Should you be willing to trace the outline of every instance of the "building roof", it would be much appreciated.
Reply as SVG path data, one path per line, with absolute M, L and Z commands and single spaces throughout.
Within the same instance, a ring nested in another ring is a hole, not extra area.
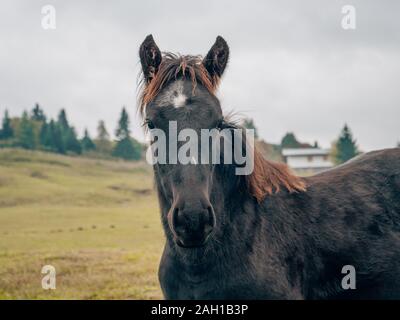
M 286 157 L 287 156 L 304 156 L 323 155 L 329 155 L 330 151 L 329 149 L 311 148 L 285 148 L 283 149 L 282 150 L 282 155 Z

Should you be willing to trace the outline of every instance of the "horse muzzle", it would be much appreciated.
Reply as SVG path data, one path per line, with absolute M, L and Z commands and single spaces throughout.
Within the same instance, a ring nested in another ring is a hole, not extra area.
M 216 221 L 214 211 L 211 205 L 207 205 L 205 208 L 197 206 L 191 206 L 186 204 L 184 208 L 176 206 L 169 212 L 169 224 L 174 236 L 174 239 L 177 245 L 184 248 L 195 248 L 204 246 L 210 237 L 214 229 Z

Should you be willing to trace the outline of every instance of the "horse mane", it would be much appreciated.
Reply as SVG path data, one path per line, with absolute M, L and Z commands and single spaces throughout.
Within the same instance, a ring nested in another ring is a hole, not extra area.
M 151 79 L 146 80 L 142 74 L 139 91 L 139 97 L 138 110 L 143 118 L 147 104 L 151 102 L 165 86 L 171 82 L 180 78 L 186 78 L 192 80 L 193 92 L 199 82 L 214 96 L 221 79 L 217 76 L 211 77 L 205 67 L 201 56 L 181 55 L 165 52 L 163 56 L 157 72 Z M 254 171 L 249 175 L 245 176 L 246 185 L 248 192 L 260 202 L 268 195 L 279 192 L 283 187 L 290 193 L 295 192 L 306 191 L 306 186 L 302 179 L 291 172 L 286 164 L 272 162 L 265 159 L 254 145 Z
M 162 60 L 159 66 L 158 71 L 152 78 L 146 81 L 142 73 L 139 89 L 139 99 L 138 108 L 140 115 L 144 116 L 146 105 L 152 101 L 156 97 L 160 90 L 172 81 L 181 78 L 186 78 L 192 81 L 193 89 L 193 93 L 198 83 L 202 84 L 211 94 L 214 94 L 221 79 L 217 76 L 211 77 L 203 64 L 203 60 L 202 56 L 182 55 L 167 52 L 163 53 Z
M 249 175 L 245 176 L 246 185 L 249 193 L 256 198 L 259 203 L 268 195 L 271 195 L 278 192 L 284 187 L 289 193 L 306 191 L 306 185 L 304 180 L 292 173 L 287 165 L 283 163 L 274 162 L 266 160 L 260 152 L 254 146 L 254 167 L 253 172 Z

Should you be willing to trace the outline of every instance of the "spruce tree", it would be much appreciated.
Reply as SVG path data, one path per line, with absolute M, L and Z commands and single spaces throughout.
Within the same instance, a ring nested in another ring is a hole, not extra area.
M 59 112 L 57 124 L 59 132 L 60 131 L 63 143 L 64 152 L 68 152 L 69 151 L 74 153 L 81 154 L 82 150 L 82 148 L 77 136 L 75 129 L 71 126 L 70 126 L 65 109 L 61 109 L 61 111 Z
M 64 132 L 65 150 L 73 152 L 77 154 L 81 154 L 82 150 L 81 144 L 80 143 L 77 137 L 75 129 L 72 127 L 67 128 L 65 133 L 65 130 Z
M 110 137 L 106 128 L 104 121 L 100 120 L 97 129 L 97 136 L 95 140 L 96 150 L 101 153 L 111 155 L 112 151 L 112 145 L 110 139 Z
M 130 136 L 129 123 L 129 117 L 125 107 L 123 107 L 116 132 L 116 137 L 120 140 L 121 140 Z
M 58 153 L 65 154 L 66 150 L 65 149 L 65 144 L 63 138 L 62 131 L 59 125 L 53 120 L 51 120 L 46 131 L 46 133 L 44 139 L 46 141 L 44 145 L 50 150 Z
M 254 131 L 254 138 L 257 139 L 259 138 L 258 133 L 258 129 L 255 127 L 254 120 L 250 118 L 246 118 L 243 122 L 243 127 L 247 129 L 253 129 Z
M 58 116 L 58 123 L 63 131 L 64 129 L 65 131 L 66 132 L 67 132 L 69 128 L 69 124 L 66 113 L 65 109 L 61 109 Z
M 296 138 L 294 134 L 295 133 L 289 132 L 282 138 L 281 144 L 281 148 L 299 148 L 301 145 L 299 141 Z
M 127 112 L 125 108 L 123 108 L 121 114 L 118 124 L 118 126 L 116 131 L 117 143 L 113 151 L 113 156 L 121 158 L 128 160 L 136 160 L 140 159 L 141 155 L 141 147 L 139 143 L 134 143 L 132 138 L 130 137 L 129 122 L 129 117 Z
M 50 125 L 46 122 L 45 121 L 41 127 L 39 135 L 39 142 L 42 147 L 44 147 L 44 149 L 51 149 L 51 140 L 50 129 Z
M 357 155 L 358 153 L 356 142 L 353 138 L 352 133 L 346 123 L 336 143 L 336 150 L 335 159 L 338 164 L 345 162 Z
M 132 160 L 140 160 L 142 156 L 143 149 L 143 145 L 137 140 L 135 138 L 131 137 L 130 139 L 134 149 L 132 156 Z
M 95 149 L 96 147 L 96 146 L 91 139 L 87 129 L 85 129 L 84 136 L 81 141 L 81 143 L 83 151 L 90 151 Z
M 46 118 L 43 111 L 40 107 L 38 103 L 36 103 L 34 108 L 32 110 L 31 115 L 31 119 L 35 121 L 44 122 L 46 121 Z
M 28 114 L 25 110 L 22 117 L 19 128 L 18 137 L 18 145 L 26 149 L 34 149 L 35 147 L 35 141 L 33 124 L 29 118 Z
M 11 120 L 10 118 L 7 110 L 5 110 L 5 111 L 2 123 L 2 127 L 0 133 L 0 139 L 9 139 L 13 137 L 14 135 L 14 131 L 11 124 Z
M 109 134 L 105 126 L 105 124 L 103 120 L 100 120 L 97 129 L 97 134 L 98 132 L 97 139 L 100 140 L 108 140 L 110 139 Z
M 123 138 L 122 140 L 118 141 L 113 151 L 113 156 L 127 160 L 136 160 L 140 159 L 140 153 L 138 157 L 138 154 L 130 138 Z

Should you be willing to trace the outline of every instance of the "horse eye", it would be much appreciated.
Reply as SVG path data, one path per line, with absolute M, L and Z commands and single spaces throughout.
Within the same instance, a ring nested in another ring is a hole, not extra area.
M 221 130 L 225 128 L 226 124 L 224 120 L 223 119 L 219 121 L 216 127 L 218 130 Z
M 147 119 L 146 119 L 145 123 L 150 130 L 155 128 L 154 124 L 151 120 Z

